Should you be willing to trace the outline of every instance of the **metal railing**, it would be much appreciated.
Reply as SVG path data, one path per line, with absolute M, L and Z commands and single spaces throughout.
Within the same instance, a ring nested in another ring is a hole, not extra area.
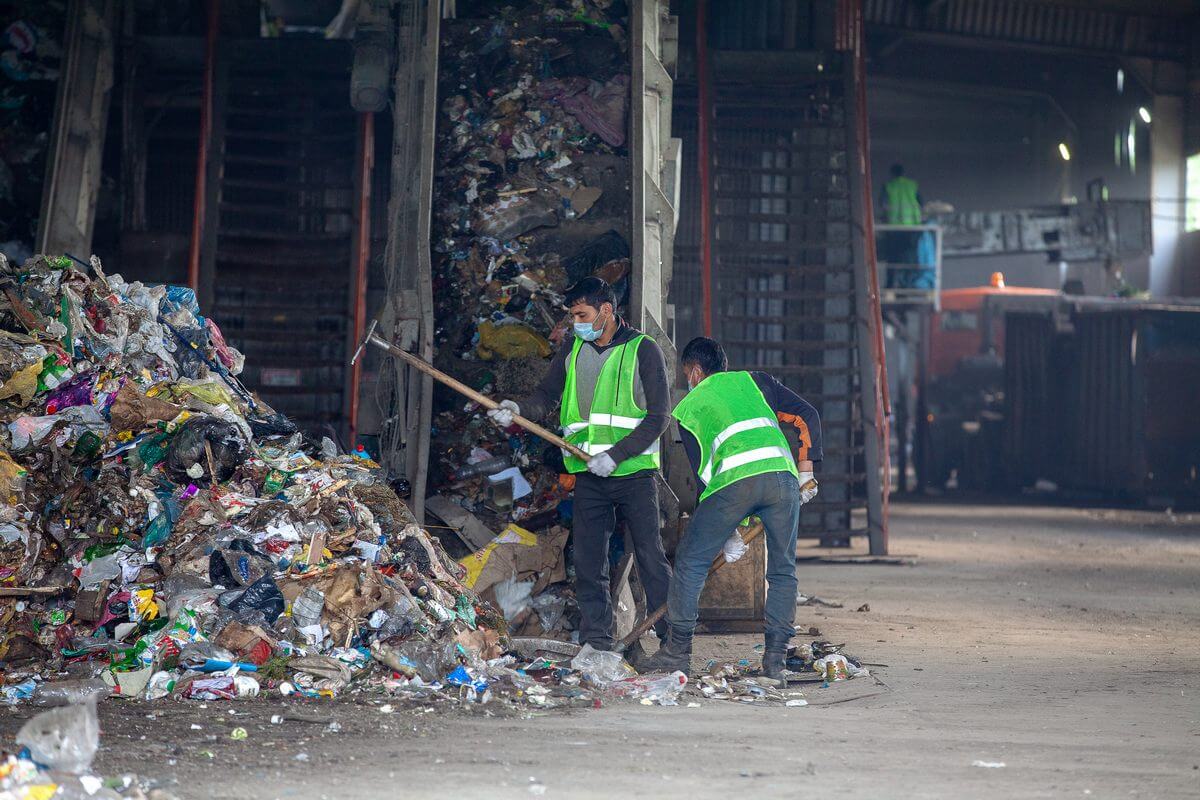
M 929 305 L 936 311 L 940 310 L 940 294 L 942 286 L 942 247 L 943 229 L 937 225 L 911 225 L 875 224 L 875 230 L 880 280 L 880 296 L 884 305 Z

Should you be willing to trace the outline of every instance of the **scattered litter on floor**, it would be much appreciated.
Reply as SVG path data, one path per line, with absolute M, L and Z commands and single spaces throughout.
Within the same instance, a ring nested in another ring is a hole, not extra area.
M 807 596 L 798 592 L 796 601 L 798 606 L 816 606 L 832 608 L 842 608 L 844 604 L 834 601 L 828 601 L 818 597 L 812 596 Z

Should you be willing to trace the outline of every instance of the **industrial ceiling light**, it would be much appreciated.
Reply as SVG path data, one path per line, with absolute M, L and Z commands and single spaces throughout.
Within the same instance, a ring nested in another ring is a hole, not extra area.
M 1118 68 L 1116 75 L 1116 81 L 1118 94 L 1123 93 L 1125 75 L 1123 69 Z
M 1136 120 L 1131 120 L 1129 124 L 1126 140 L 1126 144 L 1128 153 L 1128 162 L 1131 173 L 1136 173 Z
M 1070 161 L 1071 157 L 1071 154 L 1067 144 L 1064 142 L 1059 142 L 1058 147 L 1059 153 L 1063 161 Z
M 1152 117 L 1148 109 L 1141 105 L 1138 109 L 1138 113 L 1143 122 L 1150 125 Z

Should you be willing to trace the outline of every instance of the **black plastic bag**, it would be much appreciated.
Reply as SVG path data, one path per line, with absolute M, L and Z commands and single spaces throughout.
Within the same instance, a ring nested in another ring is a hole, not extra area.
M 255 549 L 247 540 L 236 539 L 224 547 L 214 549 L 210 556 L 209 567 L 210 584 L 214 586 L 220 585 L 230 589 L 255 583 L 264 575 L 268 575 L 275 570 L 274 564 L 269 557 Z
M 277 412 L 268 416 L 258 417 L 248 417 L 247 421 L 253 434 L 257 437 L 276 436 L 287 436 L 295 433 L 298 429 L 295 423 L 281 413 Z
M 213 417 L 198 417 L 187 422 L 171 440 L 164 464 L 166 471 L 176 483 L 183 484 L 193 483 L 202 487 L 211 486 L 210 463 L 205 443 L 211 451 L 211 466 L 217 483 L 227 481 L 247 456 L 247 447 L 241 432 L 236 425 Z
M 267 574 L 252 584 L 228 603 L 227 608 L 232 611 L 239 614 L 252 611 L 257 611 L 263 614 L 268 624 L 273 624 L 284 611 L 286 604 L 285 598 L 271 575 Z
M 629 243 L 615 230 L 611 230 L 587 242 L 579 251 L 563 262 L 563 268 L 571 284 L 575 283 L 583 278 L 591 275 L 601 267 L 611 261 L 630 257 Z

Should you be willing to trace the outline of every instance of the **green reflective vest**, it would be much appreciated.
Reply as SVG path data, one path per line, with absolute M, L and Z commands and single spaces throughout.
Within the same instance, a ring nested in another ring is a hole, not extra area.
M 696 438 L 701 454 L 699 473 L 706 486 L 700 500 L 739 480 L 763 473 L 785 471 L 798 476 L 794 458 L 776 417 L 749 372 L 739 371 L 711 374 L 685 396 L 672 413 L 680 425 Z
M 564 438 L 590 455 L 596 455 L 606 451 L 632 431 L 647 415 L 647 410 L 636 403 L 634 386 L 638 371 L 638 349 L 645 335 L 641 334 L 614 349 L 607 357 L 596 380 L 588 417 L 584 419 L 580 412 L 577 393 L 576 368 L 577 356 L 584 342 L 576 337 L 568 360 L 560 413 L 560 421 Z M 618 464 L 612 476 L 623 476 L 647 469 L 656 469 L 660 467 L 659 442 L 657 438 L 650 447 Z M 586 462 L 563 451 L 567 472 L 576 473 L 587 471 Z
M 890 179 L 884 186 L 887 199 L 887 223 L 899 225 L 919 225 L 922 221 L 922 215 L 918 197 L 918 183 L 909 178 L 901 176 Z

